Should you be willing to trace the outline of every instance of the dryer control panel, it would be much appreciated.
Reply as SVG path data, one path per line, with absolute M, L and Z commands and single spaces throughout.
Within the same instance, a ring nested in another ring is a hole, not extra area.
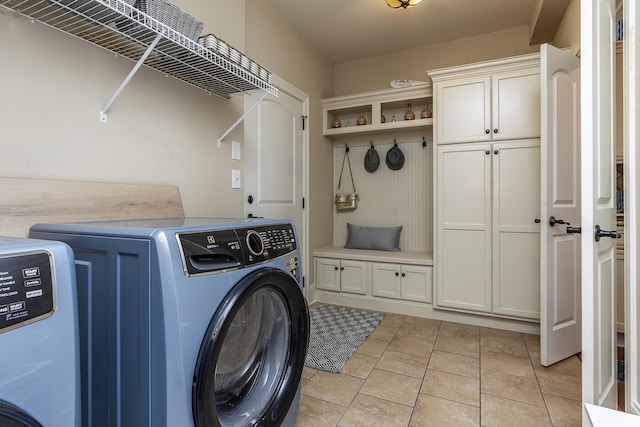
M 231 229 L 178 233 L 177 237 L 180 247 L 185 274 L 190 275 L 200 274 L 243 267 L 261 263 L 287 255 L 297 249 L 297 244 L 292 224 L 284 224 L 264 225 Z
M 50 255 L 46 252 L 34 252 L 36 253 L 12 254 L 0 257 L 0 333 L 7 331 L 49 316 L 55 311 L 55 305 L 54 288 Z

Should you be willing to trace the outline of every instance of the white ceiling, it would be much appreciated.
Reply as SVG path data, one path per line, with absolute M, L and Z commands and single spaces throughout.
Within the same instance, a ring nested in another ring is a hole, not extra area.
M 529 24 L 536 0 L 425 0 L 416 7 L 405 9 L 393 9 L 387 6 L 384 0 L 271 0 L 304 36 L 335 63 L 384 54 L 394 51 L 443 42 Z

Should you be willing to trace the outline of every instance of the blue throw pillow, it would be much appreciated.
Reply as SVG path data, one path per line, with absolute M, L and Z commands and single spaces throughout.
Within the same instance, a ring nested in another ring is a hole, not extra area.
M 403 226 L 387 227 L 367 227 L 359 226 L 347 223 L 348 235 L 347 241 L 344 247 L 352 249 L 363 249 L 389 251 L 397 252 L 401 250 L 399 246 L 400 234 Z

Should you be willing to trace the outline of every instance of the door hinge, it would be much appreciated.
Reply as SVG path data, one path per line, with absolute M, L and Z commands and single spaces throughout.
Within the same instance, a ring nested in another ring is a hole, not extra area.
M 306 278 L 304 275 L 302 278 L 302 287 L 303 289 L 306 288 Z
M 302 201 L 302 209 L 305 209 L 305 199 L 303 196 Z
M 617 363 L 617 379 L 624 382 L 625 378 L 625 367 L 624 360 L 618 360 Z
M 308 116 L 304 115 L 300 116 L 302 117 L 302 129 L 304 132 L 306 125 L 305 127 L 306 121 L 306 120 Z

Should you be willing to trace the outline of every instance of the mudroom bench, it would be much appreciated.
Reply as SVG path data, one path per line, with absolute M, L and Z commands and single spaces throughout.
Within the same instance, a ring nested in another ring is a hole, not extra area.
M 433 279 L 433 258 L 431 252 L 404 251 L 397 252 L 373 250 L 351 249 L 335 246 L 324 246 L 313 251 L 316 272 L 314 295 L 314 301 L 406 314 L 424 315 L 424 308 L 431 307 Z

